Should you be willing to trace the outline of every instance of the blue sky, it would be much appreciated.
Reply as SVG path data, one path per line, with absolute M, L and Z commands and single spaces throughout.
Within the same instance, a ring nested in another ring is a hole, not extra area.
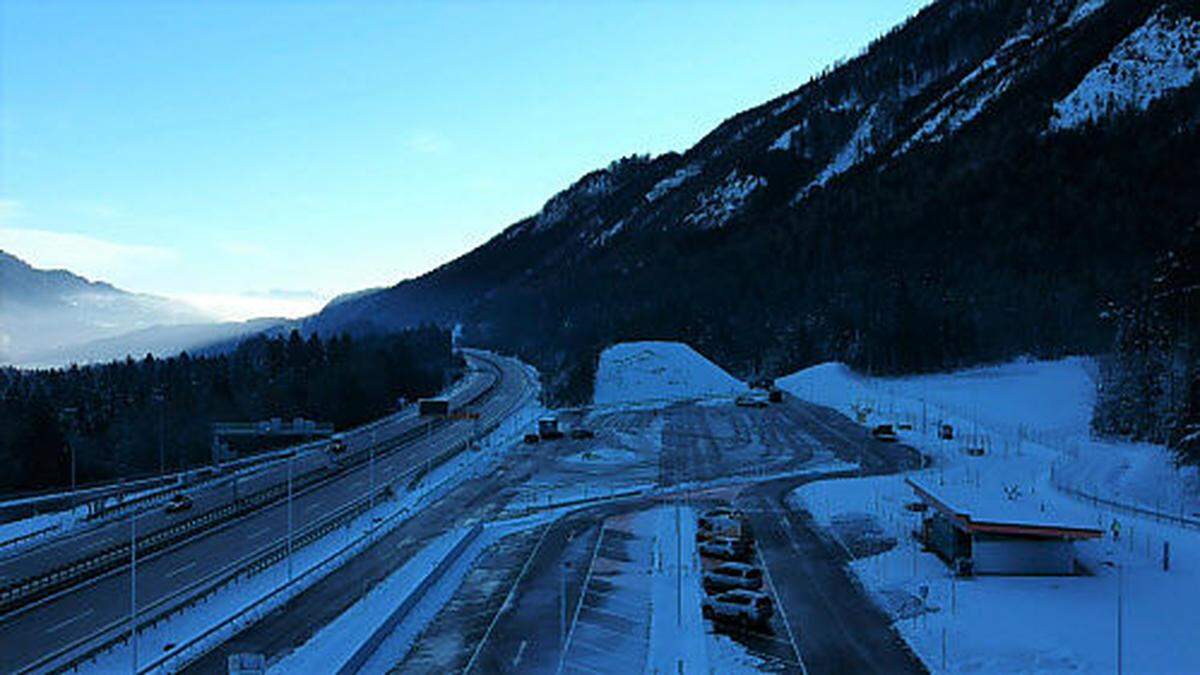
M 797 87 L 835 60 L 856 54 L 872 39 L 927 4 L 920 0 L 677 2 L 194 2 L 72 2 L 0 0 L 0 247 L 41 266 L 60 266 L 134 290 L 185 298 L 227 317 L 311 311 L 332 294 L 390 283 L 422 273 L 480 244 L 511 222 L 537 211 L 547 198 L 585 173 L 623 155 L 685 149 L 730 115 Z

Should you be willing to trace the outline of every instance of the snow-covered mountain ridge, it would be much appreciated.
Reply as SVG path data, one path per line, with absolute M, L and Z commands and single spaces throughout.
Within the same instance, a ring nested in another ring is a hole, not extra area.
M 427 321 L 462 323 L 467 340 L 521 351 L 549 373 L 561 367 L 586 369 L 607 342 L 648 337 L 685 338 L 735 371 L 754 367 L 756 359 L 795 365 L 816 357 L 887 368 L 945 367 L 1049 349 L 1093 349 L 1108 336 L 1093 310 L 1102 299 L 1119 295 L 1180 228 L 1200 214 L 1200 197 L 1177 181 L 1193 172 L 1197 133 L 1196 38 L 1200 7 L 1181 0 L 939 0 L 871 44 L 861 55 L 831 68 L 793 91 L 733 116 L 681 154 L 629 157 L 587 175 L 479 248 L 421 277 L 329 307 L 306 324 L 310 330 L 385 330 Z M 930 344 L 896 347 L 943 318 L 967 326 L 937 332 Z M 1021 317 L 1042 316 L 1037 326 Z

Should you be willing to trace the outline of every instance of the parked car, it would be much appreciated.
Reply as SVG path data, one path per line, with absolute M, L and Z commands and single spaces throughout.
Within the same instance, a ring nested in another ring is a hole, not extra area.
M 706 592 L 712 594 L 733 589 L 759 590 L 762 586 L 763 580 L 762 571 L 753 565 L 736 562 L 729 562 L 718 565 L 703 574 L 703 585 Z
M 535 433 L 528 433 L 523 436 L 524 443 L 529 444 L 535 444 L 540 442 L 541 438 L 539 434 Z
M 697 540 L 701 541 L 717 537 L 725 537 L 741 539 L 745 539 L 749 537 L 748 527 L 744 517 L 730 513 L 717 515 L 706 515 L 699 518 L 697 524 Z
M 777 388 L 771 388 L 769 391 L 768 398 L 771 403 L 783 403 L 783 391 Z
M 881 424 L 876 426 L 872 429 L 871 434 L 877 440 L 885 442 L 894 442 L 898 441 L 898 436 L 892 424 Z
M 739 589 L 727 591 L 718 595 L 704 598 L 702 608 L 703 615 L 711 620 L 746 625 L 765 625 L 773 614 L 773 603 L 767 594 L 749 590 Z
M 952 425 L 943 423 L 939 427 L 938 435 L 940 439 L 947 440 L 952 440 L 954 437 L 954 430 Z
M 595 434 L 592 430 L 584 428 L 575 428 L 570 431 L 570 438 L 578 440 L 591 439 L 595 437 Z
M 708 519 L 724 517 L 725 518 L 731 518 L 744 519 L 744 513 L 740 510 L 729 507 L 718 507 L 705 511 L 699 519 L 699 524 L 703 527 L 706 520 Z
M 186 495 L 181 493 L 177 493 L 170 498 L 166 505 L 165 510 L 168 513 L 174 513 L 189 510 L 192 506 L 192 500 Z
M 698 549 L 702 557 L 715 558 L 726 560 L 743 561 L 749 558 L 752 548 L 752 544 L 748 539 L 723 536 L 715 536 L 699 543 Z

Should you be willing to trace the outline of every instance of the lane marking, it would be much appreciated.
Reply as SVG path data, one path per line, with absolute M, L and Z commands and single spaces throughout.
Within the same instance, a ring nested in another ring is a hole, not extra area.
M 488 627 L 463 671 L 464 675 L 470 672 L 476 663 L 481 652 L 504 611 L 512 604 L 518 586 L 527 573 L 554 522 L 547 523 L 547 524 L 513 584 L 507 596 L 494 615 Z
M 561 655 L 557 671 L 560 675 L 566 664 L 566 658 L 574 635 L 578 620 L 593 572 L 596 559 L 604 538 L 607 524 L 602 523 L 594 550 L 589 563 L 583 586 L 580 592 L 579 599 L 576 604 L 575 610 Z
M 772 579 L 769 568 L 762 553 L 761 547 L 756 546 L 755 551 L 758 558 L 767 582 L 772 590 L 772 594 L 775 598 L 779 613 L 782 620 L 803 675 L 808 675 L 808 673 L 789 621 L 786 610 L 783 605 L 778 593 L 777 588 Z
M 83 619 L 94 613 L 94 609 L 89 609 L 76 615 L 50 627 L 46 629 L 45 634 L 52 634 L 71 624 Z
M 165 575 L 168 578 L 172 578 L 182 573 L 195 567 L 197 563 L 193 560 L 186 564 L 181 566 L 170 572 Z
M 525 651 L 527 644 L 527 640 L 522 640 L 517 651 L 512 663 L 513 668 L 517 668 L 519 665 Z

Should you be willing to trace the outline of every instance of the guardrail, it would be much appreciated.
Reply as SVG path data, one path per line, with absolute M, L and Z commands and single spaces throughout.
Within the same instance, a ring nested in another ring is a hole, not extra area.
M 126 565 L 130 558 L 131 544 L 122 542 L 84 560 L 74 561 L 37 576 L 14 581 L 0 587 L 0 613 L 6 613 L 75 585 L 82 579 L 95 577 Z M 280 483 L 190 519 L 139 537 L 137 544 L 139 555 L 151 554 L 188 539 L 202 532 L 238 518 L 286 497 L 287 485 Z M 369 461 L 372 452 L 368 448 L 345 454 L 333 471 L 324 466 L 293 479 L 293 491 L 303 493 L 316 488 Z M 432 419 L 429 423 L 409 429 L 376 447 L 375 457 L 385 457 L 447 424 L 446 420 Z M 470 405 L 489 394 L 494 389 L 497 379 L 463 404 Z M 382 421 L 377 421 L 360 429 L 372 429 Z
M 0 548 L 2 548 L 20 543 L 27 540 L 32 539 L 59 528 L 59 524 L 55 523 L 46 527 L 17 536 L 0 542 Z
M 286 540 L 268 545 L 148 605 L 142 610 L 147 616 L 137 624 L 137 631 L 154 626 L 210 596 L 242 575 L 251 576 L 286 557 Z M 57 673 L 73 670 L 115 646 L 129 641 L 131 634 L 129 620 L 118 620 L 90 635 L 67 645 L 23 668 L 21 672 L 43 671 Z M 366 511 L 372 501 L 372 494 L 361 497 L 306 528 L 293 537 L 293 552 L 315 541 Z M 218 623 L 141 670 L 156 668 L 180 655 L 217 631 L 224 629 L 252 608 L 248 608 L 234 616 Z M 360 537 L 295 579 L 272 592 L 267 598 L 294 588 L 300 579 L 311 579 L 308 574 L 365 541 Z M 487 424 L 485 433 L 490 433 L 514 411 L 527 402 L 523 397 Z M 469 441 L 455 444 L 435 456 L 438 466 L 469 447 Z M 402 480 L 409 480 L 415 468 L 379 487 L 374 496 L 384 495 Z M 468 405 L 489 394 L 496 387 L 494 382 L 469 401 Z M 407 514 L 402 509 L 388 520 Z M 376 528 L 367 537 L 376 535 L 382 528 Z M 139 540 L 139 553 L 143 549 Z
M 474 543 L 484 529 L 482 523 L 476 523 L 434 567 L 395 609 L 386 618 L 354 652 L 351 656 L 337 671 L 337 675 L 353 675 L 359 672 L 384 641 L 388 637 L 411 610 L 446 573 L 452 565 L 456 563 L 470 545 Z

